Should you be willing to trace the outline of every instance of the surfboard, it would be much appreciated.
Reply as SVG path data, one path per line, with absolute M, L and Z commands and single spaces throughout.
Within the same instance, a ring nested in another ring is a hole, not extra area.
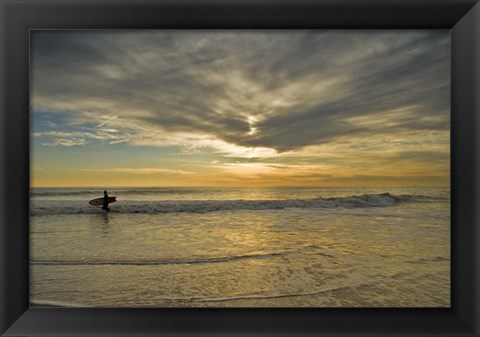
M 95 206 L 99 206 L 103 205 L 104 198 L 102 197 L 100 198 L 94 199 L 90 201 L 89 200 L 89 204 Z M 114 196 L 112 197 L 108 197 L 108 202 L 111 203 L 116 202 L 116 197 Z

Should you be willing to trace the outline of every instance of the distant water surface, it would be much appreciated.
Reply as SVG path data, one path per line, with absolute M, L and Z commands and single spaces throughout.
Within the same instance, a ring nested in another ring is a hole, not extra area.
M 87 201 L 103 196 L 103 188 L 32 188 L 30 213 L 31 263 L 31 303 L 39 305 L 114 307 L 191 307 L 195 306 L 232 307 L 450 307 L 450 191 L 448 187 L 344 187 L 310 188 L 281 187 L 275 188 L 119 188 L 108 190 L 110 196 L 116 196 L 118 201 L 112 204 L 110 214 L 90 205 Z

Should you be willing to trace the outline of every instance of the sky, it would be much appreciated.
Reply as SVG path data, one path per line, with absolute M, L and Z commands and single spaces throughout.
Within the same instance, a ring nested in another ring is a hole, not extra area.
M 380 30 L 376 31 L 332 30 L 251 31 L 217 30 L 82 31 L 46 31 L 31 32 L 31 185 L 35 187 L 99 186 L 317 186 L 449 185 L 450 170 L 450 32 L 446 30 Z

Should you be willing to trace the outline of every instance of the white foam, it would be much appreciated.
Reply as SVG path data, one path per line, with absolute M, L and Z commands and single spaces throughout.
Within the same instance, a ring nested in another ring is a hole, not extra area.
M 71 303 L 59 301 L 49 300 L 39 300 L 33 299 L 29 302 L 31 306 L 40 307 L 63 307 L 76 308 L 87 307 L 91 307 L 91 305 L 88 305 L 80 303 Z
M 111 213 L 169 213 L 178 212 L 205 213 L 217 211 L 236 210 L 270 210 L 292 208 L 335 208 L 339 207 L 348 208 L 391 207 L 405 201 L 425 201 L 429 197 L 421 196 L 415 200 L 415 196 L 395 196 L 388 193 L 381 194 L 365 194 L 356 196 L 327 198 L 301 199 L 269 200 L 173 200 L 151 201 L 136 201 L 122 200 L 120 196 L 117 202 L 111 206 Z M 99 207 L 95 207 L 89 206 L 86 202 L 79 200 L 69 200 L 65 201 L 53 200 L 34 200 L 32 201 L 30 215 L 58 214 L 93 214 L 101 211 Z

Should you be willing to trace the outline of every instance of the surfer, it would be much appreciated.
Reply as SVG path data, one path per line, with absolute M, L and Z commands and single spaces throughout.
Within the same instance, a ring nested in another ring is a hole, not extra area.
M 107 212 L 110 211 L 109 206 L 108 208 L 109 203 L 117 202 L 116 201 L 116 197 L 114 196 L 109 196 L 106 190 L 104 192 L 104 197 L 97 198 L 89 201 L 89 204 L 93 206 L 102 206 L 102 209 L 106 210 Z
M 111 210 L 109 208 L 108 206 L 109 202 L 109 198 L 106 189 L 104 192 L 103 204 L 102 209 L 106 210 L 107 212 Z

